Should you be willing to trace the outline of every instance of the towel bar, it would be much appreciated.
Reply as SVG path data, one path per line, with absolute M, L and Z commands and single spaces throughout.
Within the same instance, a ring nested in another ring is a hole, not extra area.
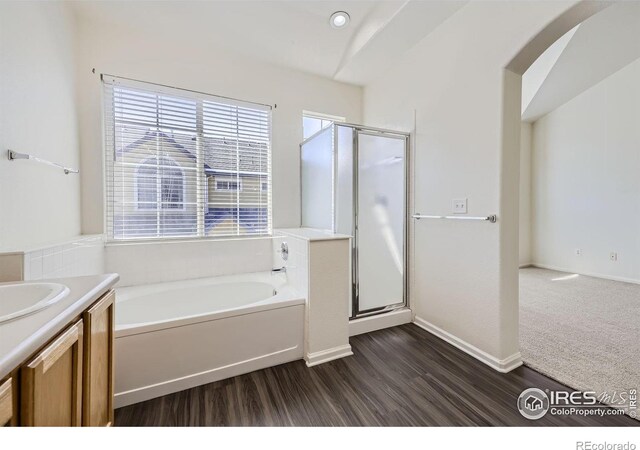
M 63 170 L 65 174 L 75 173 L 79 173 L 79 170 L 67 167 L 29 154 L 16 152 L 12 150 L 8 150 L 8 160 L 25 159 L 32 160 L 41 163 L 55 167 Z
M 424 215 L 417 213 L 412 215 L 413 218 L 418 220 L 423 219 L 440 219 L 463 220 L 469 220 L 488 221 L 494 224 L 497 220 L 497 215 L 481 216 L 446 216 L 428 215 Z

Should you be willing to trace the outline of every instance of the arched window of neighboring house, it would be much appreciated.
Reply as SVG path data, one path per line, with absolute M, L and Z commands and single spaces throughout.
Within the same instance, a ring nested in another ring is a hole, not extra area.
M 184 191 L 185 183 L 183 171 L 173 159 L 166 157 L 151 157 L 141 162 L 138 166 L 136 172 L 136 202 L 138 209 L 149 209 L 153 210 L 164 209 L 184 209 Z

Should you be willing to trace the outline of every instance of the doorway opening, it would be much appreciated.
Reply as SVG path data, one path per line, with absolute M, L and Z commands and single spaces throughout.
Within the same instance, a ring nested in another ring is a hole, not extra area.
M 640 185 L 639 131 L 637 125 L 640 115 L 640 3 L 622 2 L 608 7 L 570 29 L 544 52 L 522 76 L 522 113 L 520 159 L 519 311 L 520 349 L 524 364 L 575 389 L 595 392 L 602 402 L 632 412 L 619 395 L 640 386 L 640 366 L 637 322 L 640 318 Z

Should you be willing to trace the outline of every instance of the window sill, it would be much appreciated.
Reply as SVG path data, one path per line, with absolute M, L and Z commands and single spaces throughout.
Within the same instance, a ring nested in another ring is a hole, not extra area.
M 106 247 L 115 246 L 122 246 L 164 244 L 190 244 L 202 242 L 239 241 L 247 241 L 273 238 L 273 233 L 268 234 L 251 236 L 239 236 L 217 237 L 204 237 L 182 238 L 158 238 L 136 239 L 110 240 L 108 239 L 104 242 Z

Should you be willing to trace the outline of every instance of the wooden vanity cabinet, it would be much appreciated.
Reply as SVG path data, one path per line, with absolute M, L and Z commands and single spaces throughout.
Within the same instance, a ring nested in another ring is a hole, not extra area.
M 21 369 L 20 404 L 20 425 L 25 426 L 81 426 L 82 400 L 83 332 L 83 324 L 81 320 L 69 327 L 43 349 Z
M 0 382 L 0 426 L 4 426 L 8 424 L 12 421 L 14 414 L 13 388 L 12 383 L 12 378 L 9 378 Z
M 114 420 L 113 401 L 114 386 L 113 371 L 114 323 L 115 294 L 110 290 L 73 320 L 70 325 L 45 345 L 33 356 L 13 371 L 10 377 L 0 382 L 0 425 L 39 426 L 111 426 Z
M 85 329 L 83 401 L 82 426 L 111 426 L 114 420 L 113 399 L 114 388 L 113 367 L 114 325 L 115 316 L 114 311 L 115 294 L 111 292 L 105 295 L 83 314 L 83 320 Z

